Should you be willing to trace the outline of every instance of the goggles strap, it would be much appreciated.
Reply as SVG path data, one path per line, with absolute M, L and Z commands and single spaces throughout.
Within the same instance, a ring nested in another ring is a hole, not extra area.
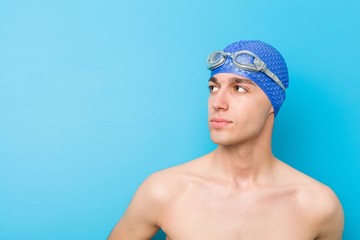
M 286 88 L 285 87 L 278 77 L 266 67 L 265 70 L 261 70 L 273 80 L 285 91 L 286 91 Z

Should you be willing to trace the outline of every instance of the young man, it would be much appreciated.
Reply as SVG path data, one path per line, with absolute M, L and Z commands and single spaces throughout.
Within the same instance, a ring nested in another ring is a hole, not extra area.
M 209 126 L 211 138 L 218 146 L 213 152 L 185 164 L 161 171 L 152 175 L 139 187 L 126 212 L 109 236 L 108 240 L 142 240 L 149 239 L 161 228 L 166 234 L 168 240 L 290 240 L 342 240 L 343 224 L 343 211 L 340 203 L 331 189 L 282 162 L 273 156 L 271 148 L 271 141 L 274 119 L 285 98 L 285 92 L 288 85 L 288 73 L 285 61 L 277 50 L 262 41 L 240 41 L 230 45 L 223 50 L 211 53 L 208 59 L 208 68 L 212 71 L 209 83 L 210 94 L 208 102 Z

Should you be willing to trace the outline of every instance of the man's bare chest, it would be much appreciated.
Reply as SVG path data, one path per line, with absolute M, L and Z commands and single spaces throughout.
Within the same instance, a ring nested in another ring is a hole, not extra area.
M 226 196 L 200 193 L 200 194 L 193 193 L 193 195 L 185 196 L 175 202 L 169 209 L 165 215 L 163 225 L 164 230 L 172 240 L 184 240 L 198 239 L 217 240 L 222 239 L 233 240 L 239 239 L 246 240 L 267 239 L 286 240 L 290 239 L 297 240 L 313 240 L 315 237 L 311 224 L 304 219 L 303 214 L 289 195 L 277 194 L 250 194 L 241 196 Z

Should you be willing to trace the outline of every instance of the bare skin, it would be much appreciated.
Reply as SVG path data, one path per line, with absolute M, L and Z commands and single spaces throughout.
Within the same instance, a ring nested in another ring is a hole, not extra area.
M 167 240 L 217 240 L 221 239 L 234 240 L 338 240 L 342 239 L 344 217 L 342 207 L 336 196 L 330 188 L 291 167 L 274 157 L 271 150 L 271 139 L 274 120 L 273 109 L 268 99 L 259 87 L 250 81 L 231 74 L 220 73 L 214 76 L 209 82 L 211 92 L 209 98 L 209 126 L 211 138 L 218 146 L 214 151 L 204 156 L 184 164 L 158 172 L 150 176 L 139 188 L 125 213 L 108 238 L 110 240 L 141 240 L 150 239 L 160 228 L 167 234 Z

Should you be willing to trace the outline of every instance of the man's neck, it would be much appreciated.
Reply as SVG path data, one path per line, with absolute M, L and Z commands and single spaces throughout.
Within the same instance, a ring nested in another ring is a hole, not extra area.
M 212 167 L 214 167 L 214 173 L 229 181 L 233 185 L 240 188 L 247 188 L 265 183 L 271 178 L 272 168 L 276 160 L 272 153 L 270 144 L 264 145 L 257 143 L 243 144 L 235 146 L 219 146 L 216 150 L 211 153 L 212 157 Z

